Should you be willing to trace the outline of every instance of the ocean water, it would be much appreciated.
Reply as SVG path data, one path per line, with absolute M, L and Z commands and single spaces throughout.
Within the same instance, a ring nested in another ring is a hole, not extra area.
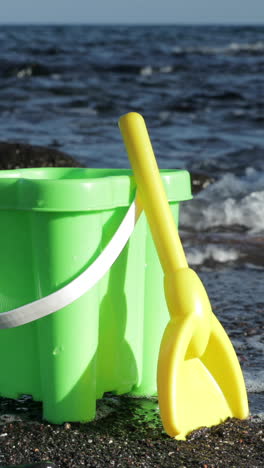
M 128 167 L 128 162 L 117 124 L 120 115 L 133 110 L 143 114 L 148 126 L 160 168 L 184 168 L 205 178 L 203 189 L 181 207 L 180 231 L 190 265 L 197 271 L 206 286 L 216 314 L 226 329 L 235 347 L 243 369 L 249 394 L 251 414 L 264 417 L 264 338 L 263 334 L 264 314 L 263 282 L 264 278 L 264 81 L 264 26 L 139 26 L 0 26 L 0 140 L 21 142 L 56 147 L 76 157 L 88 167 Z

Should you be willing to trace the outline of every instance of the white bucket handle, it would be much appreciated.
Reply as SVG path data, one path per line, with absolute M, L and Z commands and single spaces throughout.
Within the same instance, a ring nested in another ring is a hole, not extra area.
M 79 298 L 96 284 L 105 274 L 110 268 L 122 251 L 129 239 L 134 229 L 136 223 L 142 211 L 136 200 L 134 200 L 127 213 L 111 240 L 96 260 L 83 272 L 79 276 L 57 291 L 47 296 L 27 304 L 5 312 L 0 313 L 0 329 L 13 328 L 36 320 L 51 314 L 69 305 Z

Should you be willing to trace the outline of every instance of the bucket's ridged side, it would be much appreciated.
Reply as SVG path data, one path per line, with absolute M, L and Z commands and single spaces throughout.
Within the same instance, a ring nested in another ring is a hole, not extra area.
M 99 296 L 96 286 L 72 304 L 53 314 L 37 321 L 40 361 L 43 408 L 43 415 L 45 419 L 55 423 L 60 423 L 64 421 L 87 421 L 94 418 L 96 405 L 96 357 L 98 342 L 98 324 Z M 35 272 L 41 297 L 59 288 L 65 284 L 88 266 L 87 259 L 91 260 L 99 255 L 102 229 L 99 215 L 94 213 L 63 214 L 35 213 L 34 232 L 34 254 L 37 267 Z
M 118 394 L 130 392 L 141 378 L 142 368 L 143 325 L 144 309 L 145 263 L 145 249 L 146 223 L 144 214 L 142 214 L 130 239 L 128 247 L 124 253 L 127 263 L 126 275 L 119 269 L 119 277 L 122 277 L 122 301 L 124 307 L 126 318 L 123 328 L 123 336 L 120 345 L 119 374 L 119 384 L 117 390 Z
M 32 252 L 30 232 L 30 212 L 16 212 L 15 217 L 13 212 L 7 211 L 2 211 L 1 216 L 0 243 L 0 313 L 33 301 L 37 298 L 37 294 L 34 284 L 34 272 L 32 260 Z M 0 394 L 7 397 L 17 398 L 21 394 L 29 394 L 33 395 L 35 399 L 40 399 L 41 395 L 40 386 L 40 378 L 38 357 L 37 340 L 35 332 L 35 323 L 30 323 L 23 326 L 11 329 L 1 330 L 0 335 L 1 348 L 0 359 Z
M 122 276 L 117 277 L 116 262 L 96 286 L 100 296 L 99 306 L 98 346 L 97 355 L 97 372 L 96 376 L 97 394 L 97 398 L 101 398 L 105 392 L 113 391 L 117 388 L 118 382 L 117 362 L 119 355 L 119 343 L 122 338 L 122 330 L 125 312 L 123 308 L 122 299 Z M 125 215 L 127 208 L 119 208 L 114 211 L 112 210 L 102 212 L 100 216 L 101 220 L 102 241 L 101 246 L 102 250 L 106 246 L 120 225 L 120 221 Z M 126 259 L 122 252 L 118 260 L 122 264 L 122 268 L 126 269 Z
M 163 273 L 149 227 L 147 230 L 145 262 L 145 283 L 143 305 L 144 312 L 142 316 L 144 320 L 142 324 L 142 363 L 141 378 L 133 390 L 133 395 L 146 396 L 155 395 L 157 392 L 157 384 L 156 380 L 159 349 L 163 333 L 169 319 L 169 315 L 164 294 L 163 281 Z M 178 202 L 171 205 L 175 221 L 178 225 Z
M 140 332 L 138 325 L 138 316 L 144 312 L 139 307 L 144 286 L 144 274 L 141 263 L 144 253 L 138 238 L 141 222 L 140 220 L 129 242 L 109 271 L 99 283 L 100 297 L 99 342 L 97 357 L 97 398 L 102 397 L 105 392 L 124 393 L 130 391 L 136 381 L 138 363 L 136 358 Z M 127 211 L 127 208 L 119 208 L 107 219 L 102 213 L 103 239 L 103 247 L 107 244 L 119 226 Z M 136 254 L 135 241 L 138 247 Z

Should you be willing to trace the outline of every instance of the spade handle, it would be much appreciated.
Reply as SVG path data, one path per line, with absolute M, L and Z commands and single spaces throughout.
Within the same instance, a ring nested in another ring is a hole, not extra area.
M 134 174 L 140 196 L 151 230 L 163 270 L 165 275 L 169 273 L 188 266 L 184 251 L 181 243 L 176 225 L 168 202 L 167 197 L 159 171 L 145 123 L 143 118 L 139 113 L 132 112 L 122 116 L 119 121 L 119 125 L 120 129 Z

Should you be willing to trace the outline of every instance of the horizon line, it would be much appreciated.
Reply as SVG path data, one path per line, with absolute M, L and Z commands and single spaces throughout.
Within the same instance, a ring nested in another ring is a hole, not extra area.
M 0 21 L 0 26 L 111 26 L 124 26 L 133 27 L 166 26 L 245 26 L 243 27 L 252 26 L 260 26 L 264 27 L 264 22 L 208 22 L 198 21 L 194 22 L 190 22 L 180 21 L 176 23 L 166 22 L 157 23 L 155 22 L 138 22 L 134 23 L 120 22 L 73 22 L 41 21 L 26 21 L 28 22 L 20 21 L 11 21 L 13 22 L 6 21 L 2 22 Z

